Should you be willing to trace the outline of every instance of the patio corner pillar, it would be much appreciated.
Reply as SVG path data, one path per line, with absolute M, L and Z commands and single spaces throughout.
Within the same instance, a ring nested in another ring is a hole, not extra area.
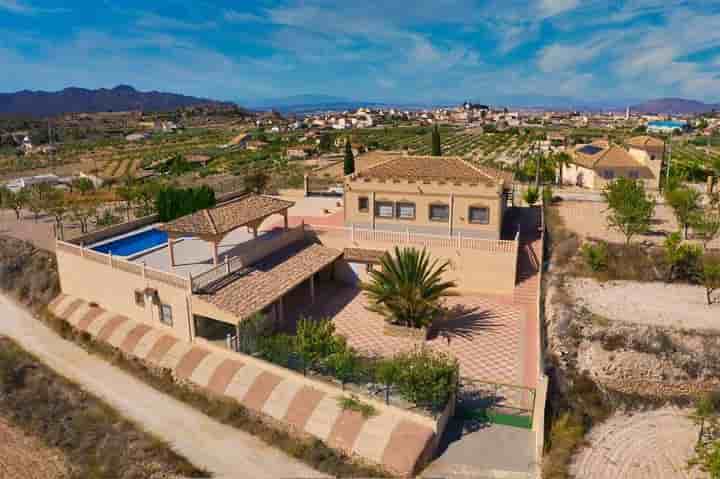
M 311 304 L 315 304 L 315 274 L 312 274 L 310 278 L 310 288 Z
M 171 267 L 175 267 L 174 243 L 174 242 L 172 238 L 173 237 L 168 236 L 168 249 L 169 253 L 170 265 Z
M 212 241 L 213 251 L 213 265 L 216 266 L 219 264 L 218 244 L 219 243 L 215 240 Z

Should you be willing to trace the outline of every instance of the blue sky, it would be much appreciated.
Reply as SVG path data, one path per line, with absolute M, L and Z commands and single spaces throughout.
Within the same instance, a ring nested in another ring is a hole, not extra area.
M 71 85 L 92 88 L 129 84 L 143 90 L 156 89 L 221 99 L 245 101 L 310 93 L 333 95 L 352 99 L 421 102 L 441 102 L 469 98 L 492 103 L 510 97 L 558 96 L 600 101 L 675 96 L 720 102 L 720 0 L 484 0 L 235 0 L 170 0 L 113 2 L 98 0 L 0 0 L 0 92 L 28 89 L 57 90 Z

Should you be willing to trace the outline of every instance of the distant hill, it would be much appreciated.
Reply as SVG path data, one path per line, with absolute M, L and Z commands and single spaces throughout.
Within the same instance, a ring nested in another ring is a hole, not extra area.
M 280 98 L 264 99 L 248 102 L 248 107 L 258 110 L 275 110 L 285 113 L 306 113 L 322 111 L 334 111 L 353 110 L 362 107 L 374 107 L 387 106 L 386 104 L 375 102 L 361 101 L 326 95 L 305 94 Z
M 709 104 L 698 101 L 679 98 L 663 98 L 659 99 L 651 100 L 630 107 L 632 111 L 641 113 L 676 114 L 694 114 L 710 112 L 714 110 L 720 110 L 720 104 Z
M 194 105 L 220 103 L 212 100 L 176 94 L 153 91 L 147 92 L 141 92 L 130 86 L 121 85 L 111 89 L 100 89 L 94 90 L 70 87 L 58 92 L 32 91 L 25 90 L 13 93 L 0 93 L 0 115 L 16 115 L 20 114 L 38 117 L 52 116 L 68 113 L 93 113 L 111 111 L 126 111 L 130 110 L 151 111 L 166 111 Z

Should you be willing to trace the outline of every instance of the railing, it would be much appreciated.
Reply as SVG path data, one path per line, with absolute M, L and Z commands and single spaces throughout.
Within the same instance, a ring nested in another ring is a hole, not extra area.
M 204 290 L 213 284 L 232 274 L 242 270 L 259 261 L 278 250 L 291 244 L 305 239 L 304 224 L 297 227 L 269 237 L 260 236 L 237 247 L 228 253 L 233 257 L 226 256 L 225 262 L 195 276 L 191 276 L 192 292 Z
M 306 225 L 306 229 L 313 231 L 321 235 L 326 232 L 346 235 L 347 239 L 353 242 L 377 242 L 399 244 L 405 244 L 431 248 L 465 249 L 501 253 L 514 253 L 517 249 L 518 237 L 514 240 L 500 240 L 477 238 L 464 236 L 460 233 L 446 236 L 432 235 L 410 232 L 409 230 L 401 231 L 376 230 L 354 227 L 333 227 L 310 225 Z
M 528 428 L 532 428 L 536 389 L 527 387 L 480 380 L 472 378 L 461 377 L 459 395 L 459 401 L 465 410 L 471 409 L 484 411 L 488 419 L 496 423 Z
M 62 241 L 56 240 L 56 251 L 69 253 L 107 266 L 111 268 L 123 271 L 132 274 L 161 282 L 178 288 L 187 289 L 190 287 L 190 280 L 174 274 L 148 267 L 144 264 L 138 264 L 110 254 L 101 253 L 94 250 Z

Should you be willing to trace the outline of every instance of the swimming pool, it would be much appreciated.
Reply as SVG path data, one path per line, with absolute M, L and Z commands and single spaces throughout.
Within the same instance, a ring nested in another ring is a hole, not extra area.
M 167 243 L 168 239 L 167 233 L 156 229 L 150 229 L 142 232 L 93 247 L 93 250 L 103 253 L 111 253 L 116 256 L 130 256 L 142 251 Z

